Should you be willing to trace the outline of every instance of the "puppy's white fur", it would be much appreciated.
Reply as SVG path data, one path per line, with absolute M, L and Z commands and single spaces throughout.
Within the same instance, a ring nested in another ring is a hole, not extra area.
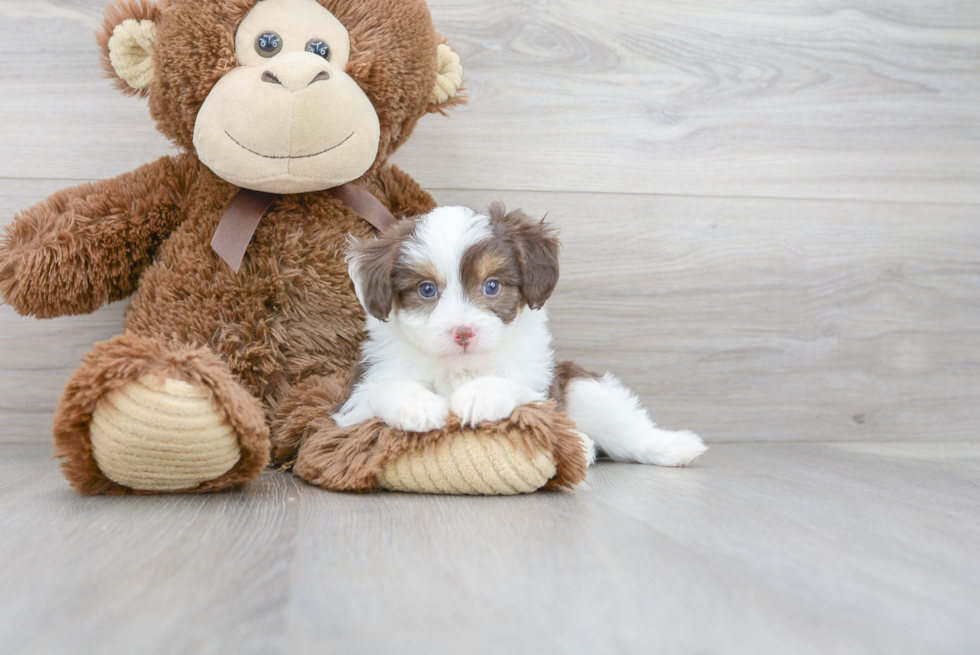
M 349 398 L 334 417 L 338 425 L 349 426 L 376 417 L 397 428 L 417 432 L 444 428 L 450 410 L 469 425 L 506 418 L 517 406 L 548 398 L 554 377 L 554 357 L 545 309 L 522 308 L 510 323 L 472 301 L 464 289 L 460 269 L 468 249 L 492 238 L 491 218 L 464 207 L 442 207 L 419 219 L 413 235 L 401 244 L 399 256 L 406 266 L 437 272 L 441 282 L 437 304 L 427 312 L 400 311 L 393 305 L 387 321 L 367 315 L 367 338 L 362 347 L 363 376 L 355 385 Z M 566 397 L 568 415 L 577 423 L 590 465 L 595 459 L 596 445 L 614 459 L 667 466 L 685 466 L 707 449 L 698 436 L 688 431 L 672 432 L 656 428 L 633 394 L 609 374 L 599 379 L 581 378 L 568 383 Z M 356 246 L 350 260 L 350 273 L 360 300 L 367 308 L 361 265 Z M 474 337 L 463 349 L 452 337 L 454 328 L 463 324 L 473 329 Z

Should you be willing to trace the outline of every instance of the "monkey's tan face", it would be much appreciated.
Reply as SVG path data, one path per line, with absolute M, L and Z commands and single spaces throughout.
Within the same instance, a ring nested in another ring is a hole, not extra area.
M 246 17 L 236 33 L 236 52 L 240 66 L 223 77 L 209 94 L 198 115 L 194 133 L 194 145 L 201 161 L 220 177 L 243 188 L 274 193 L 303 193 L 333 188 L 360 177 L 374 164 L 380 141 L 380 123 L 371 101 L 345 70 L 350 54 L 350 38 L 343 24 L 315 0 L 261 0 Z

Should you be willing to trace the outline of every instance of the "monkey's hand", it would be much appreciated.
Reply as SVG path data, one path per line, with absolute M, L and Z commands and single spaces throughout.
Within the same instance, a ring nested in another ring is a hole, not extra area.
M 125 298 L 135 290 L 140 274 L 150 262 L 157 247 L 183 220 L 182 207 L 196 174 L 198 161 L 191 155 L 163 158 L 117 178 L 62 190 L 17 216 L 0 237 L 0 296 L 20 314 L 48 318 L 64 315 L 90 313 L 106 303 Z

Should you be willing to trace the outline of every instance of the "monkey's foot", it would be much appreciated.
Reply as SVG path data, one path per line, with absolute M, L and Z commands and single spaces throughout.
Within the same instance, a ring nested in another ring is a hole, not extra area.
M 104 475 L 114 482 L 136 490 L 175 491 L 192 488 L 226 474 L 241 459 L 237 434 L 209 390 L 175 379 L 156 380 L 151 377 L 143 377 L 108 393 L 102 398 L 93 414 L 90 433 L 94 458 Z
M 125 334 L 97 346 L 71 378 L 55 418 L 54 436 L 64 473 L 73 486 L 83 494 L 108 494 L 217 491 L 243 484 L 258 476 L 269 461 L 269 431 L 259 402 L 242 387 L 216 355 L 207 349 L 172 345 L 156 340 Z

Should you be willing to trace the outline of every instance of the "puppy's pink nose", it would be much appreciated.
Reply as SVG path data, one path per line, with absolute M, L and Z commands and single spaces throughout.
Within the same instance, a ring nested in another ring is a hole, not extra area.
M 464 326 L 454 328 L 453 335 L 454 339 L 461 345 L 465 346 L 474 335 L 473 331 L 470 327 Z

